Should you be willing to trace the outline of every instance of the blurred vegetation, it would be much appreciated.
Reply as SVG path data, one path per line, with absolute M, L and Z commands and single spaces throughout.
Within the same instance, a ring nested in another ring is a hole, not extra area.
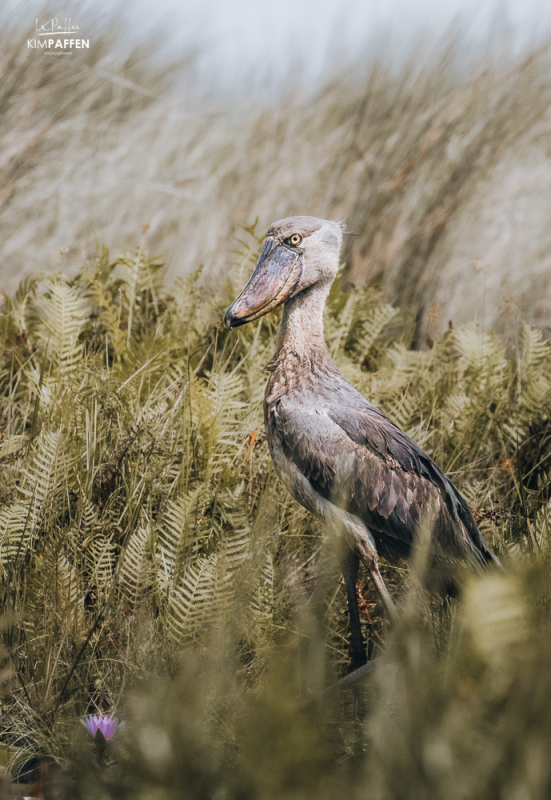
M 361 575 L 362 622 L 375 667 L 371 675 L 349 688 L 334 689 L 347 664 L 347 603 L 331 541 L 318 522 L 288 496 L 275 477 L 262 429 L 262 394 L 278 322 L 277 312 L 232 333 L 220 327 L 223 310 L 241 289 L 257 257 L 260 240 L 254 226 L 244 230 L 230 270 L 212 293 L 203 291 L 201 269 L 168 287 L 160 259 L 148 256 L 144 240 L 136 250 L 114 258 L 104 246 L 74 276 L 35 274 L 5 299 L 0 322 L 0 534 L 3 708 L 0 718 L 0 748 L 8 782 L 42 759 L 52 796 L 63 798 L 361 798 L 547 798 L 551 788 L 551 530 L 551 348 L 539 330 L 523 324 L 509 334 L 512 345 L 473 327 L 451 328 L 427 350 L 411 350 L 417 322 L 409 311 L 387 305 L 374 285 L 347 293 L 336 283 L 326 311 L 326 341 L 343 374 L 434 456 L 469 500 L 483 533 L 504 564 L 504 572 L 464 578 L 462 601 L 450 603 L 423 594 L 419 563 L 384 565 L 385 576 L 402 608 L 398 625 L 388 631 L 368 576 Z M 84 714 L 114 712 L 127 725 L 101 750 L 78 722 Z
M 113 9 L 101 20 L 77 6 L 68 16 L 79 17 L 91 42 L 90 49 L 57 59 L 25 47 L 37 12 L 0 11 L 0 259 L 3 283 L 13 292 L 21 278 L 50 265 L 67 273 L 94 253 L 94 236 L 132 248 L 138 224 L 149 223 L 152 247 L 165 253 L 172 276 L 182 276 L 204 263 L 206 277 L 215 280 L 227 270 L 227 243 L 243 220 L 259 218 L 264 229 L 278 217 L 306 213 L 333 219 L 345 218 L 356 237 L 348 240 L 346 280 L 359 284 L 379 276 L 386 301 L 411 307 L 417 315 L 417 341 L 443 334 L 450 318 L 459 324 L 475 319 L 486 328 L 506 332 L 521 319 L 545 327 L 551 308 L 550 160 L 551 80 L 548 43 L 521 50 L 500 39 L 472 54 L 458 32 L 437 43 L 421 44 L 397 59 L 370 43 L 355 61 L 332 63 L 318 82 L 303 82 L 299 61 L 281 86 L 247 85 L 224 91 L 200 71 L 199 49 L 167 57 L 160 37 L 126 44 Z

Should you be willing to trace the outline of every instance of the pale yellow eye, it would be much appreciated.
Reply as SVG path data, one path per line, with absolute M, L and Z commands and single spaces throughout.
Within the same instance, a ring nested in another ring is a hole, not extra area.
M 302 241 L 303 238 L 302 235 L 296 233 L 290 236 L 290 243 L 294 246 L 295 246 L 299 245 Z

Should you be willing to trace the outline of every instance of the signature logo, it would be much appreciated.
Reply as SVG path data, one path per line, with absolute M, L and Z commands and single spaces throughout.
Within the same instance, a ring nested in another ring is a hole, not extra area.
M 73 49 L 89 49 L 91 40 L 78 37 L 78 33 L 81 29 L 80 25 L 74 24 L 71 18 L 60 19 L 55 17 L 41 23 L 37 18 L 35 22 L 35 37 L 27 40 L 27 48 L 44 50 L 48 55 L 55 55 L 70 54 Z
M 63 21 L 63 25 L 60 24 L 58 18 L 53 18 L 39 26 L 39 20 L 36 18 L 36 31 L 37 35 L 42 36 L 50 35 L 54 34 L 59 35 L 66 35 L 71 34 L 76 31 L 80 30 L 80 26 L 71 24 L 72 20 L 66 17 Z

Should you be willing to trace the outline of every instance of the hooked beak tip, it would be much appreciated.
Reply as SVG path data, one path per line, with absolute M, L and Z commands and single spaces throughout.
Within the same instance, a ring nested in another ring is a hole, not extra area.
M 230 330 L 232 329 L 232 325 L 233 319 L 230 309 L 228 309 L 225 314 L 224 319 L 224 324 L 226 329 Z

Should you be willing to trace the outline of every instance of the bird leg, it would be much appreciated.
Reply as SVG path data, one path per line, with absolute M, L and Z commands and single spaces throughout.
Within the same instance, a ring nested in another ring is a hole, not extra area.
M 395 619 L 396 615 L 396 606 L 385 584 L 377 564 L 375 566 L 367 569 L 375 585 L 387 614 L 391 621 Z
M 359 566 L 359 555 L 355 550 L 347 548 L 346 552 L 341 561 L 341 566 L 346 588 L 350 621 L 350 661 L 349 672 L 353 671 L 367 663 L 367 657 L 363 638 L 361 630 L 357 590 L 357 581 Z
M 389 619 L 394 620 L 396 616 L 396 606 L 386 586 L 379 570 L 378 561 L 378 556 L 374 539 L 368 529 L 362 526 L 361 532 L 358 530 L 359 526 L 355 526 L 354 531 L 354 535 L 358 552 L 361 559 L 365 565 L 375 585 Z

